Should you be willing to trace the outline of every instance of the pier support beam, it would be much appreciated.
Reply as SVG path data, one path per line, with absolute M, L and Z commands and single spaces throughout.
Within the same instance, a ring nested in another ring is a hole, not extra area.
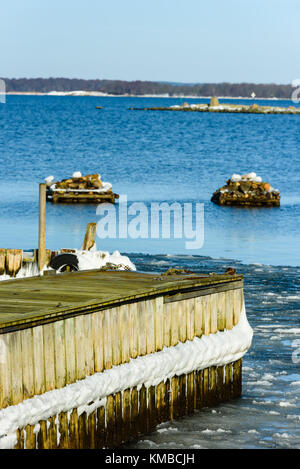
M 46 184 L 42 183 L 39 186 L 39 235 L 38 258 L 38 267 L 40 272 L 42 271 L 46 263 Z

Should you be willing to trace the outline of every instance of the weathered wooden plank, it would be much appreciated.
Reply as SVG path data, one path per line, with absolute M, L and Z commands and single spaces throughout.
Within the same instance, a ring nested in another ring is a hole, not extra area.
M 224 331 L 225 327 L 226 319 L 226 313 L 225 296 L 225 292 L 220 292 L 218 293 L 217 312 L 217 327 L 218 331 Z
M 154 352 L 155 350 L 155 317 L 154 319 L 155 311 L 155 301 L 153 300 L 148 300 L 146 303 L 145 317 L 146 331 L 146 353 L 149 354 Z
M 162 350 L 164 343 L 164 319 L 163 321 L 164 315 L 164 309 L 163 298 L 162 296 L 155 299 L 155 350 L 158 351 Z
M 137 307 L 137 303 L 132 303 L 128 305 L 129 309 L 129 353 L 131 358 L 136 358 L 138 355 L 138 330 Z
M 6 256 L 5 249 L 1 248 L 0 249 L 0 275 L 3 275 L 5 271 L 5 260 Z
M 0 336 L 0 409 L 7 407 L 13 403 L 12 386 L 12 375 L 11 377 L 13 358 L 11 352 L 10 346 L 10 342 L 11 334 L 4 334 Z
M 61 412 L 58 417 L 59 422 L 59 426 L 58 426 L 60 438 L 59 439 L 59 448 L 62 449 L 68 449 L 69 447 L 68 423 L 68 417 L 67 412 Z
M 56 416 L 53 416 L 48 419 L 48 435 L 49 449 L 57 449 L 57 429 Z
M 164 397 L 163 399 L 164 391 L 164 382 L 160 382 L 156 387 L 156 410 L 157 422 L 159 423 L 163 421 L 162 417 L 163 411 L 163 407 Z
M 188 300 L 179 301 L 177 304 L 178 311 L 179 331 L 179 339 L 183 344 L 187 339 L 187 302 L 190 300 Z
M 75 340 L 76 360 L 76 364 L 77 380 L 84 379 L 86 375 L 86 351 L 85 347 L 86 343 L 85 332 L 85 316 L 77 316 L 75 319 Z
M 79 439 L 78 418 L 78 414 L 77 409 L 75 409 L 70 413 L 69 420 L 69 449 L 74 449 L 79 448 Z
M 137 389 L 136 387 L 132 389 L 131 394 L 131 431 L 133 435 L 134 436 L 138 436 L 140 431 L 139 428 L 139 394 Z
M 203 371 L 203 382 L 202 393 L 203 391 L 202 397 L 202 401 L 203 407 L 204 407 L 208 406 L 208 402 L 209 384 L 209 368 L 205 368 Z
M 97 449 L 101 449 L 105 447 L 106 438 L 105 421 L 105 408 L 106 407 L 102 406 L 97 409 L 96 413 L 97 417 L 96 420 L 97 424 L 96 431 L 96 447 Z
M 14 448 L 15 449 L 24 449 L 24 429 L 17 429 L 16 433 L 17 439 L 17 443 Z
M 124 442 L 127 440 L 129 435 L 131 435 L 131 391 L 132 390 L 128 389 L 124 391 L 123 390 L 122 401 L 122 417 L 123 423 L 122 427 L 123 431 L 122 440 Z
M 37 436 L 37 448 L 40 449 L 49 449 L 49 443 L 47 435 L 47 421 L 45 420 L 39 422 L 40 428 L 40 429 Z
M 44 359 L 45 381 L 45 391 L 51 390 L 55 388 L 55 360 L 54 337 L 54 333 L 53 324 L 48 324 L 43 326 L 43 331 L 44 353 Z M 24 330 L 22 334 L 23 335 L 26 330 Z
M 187 375 L 184 374 L 179 376 L 179 400 L 178 413 L 179 417 L 186 415 L 187 405 Z
M 111 310 L 108 309 L 103 312 L 103 326 L 104 348 L 104 368 L 109 370 L 112 366 L 112 359 L 113 361 L 112 352 L 112 346 L 110 338 L 112 337 L 111 328 Z
M 110 336 L 106 334 L 106 339 L 109 343 L 111 340 L 112 353 L 112 364 L 117 365 L 121 364 L 122 360 L 121 336 L 122 331 L 121 330 L 121 325 L 120 308 L 114 308 L 110 310 L 111 318 L 111 325 Z M 111 335 L 111 339 L 110 338 Z
M 110 448 L 114 447 L 115 424 L 114 405 L 114 399 L 112 395 L 107 396 L 106 405 L 106 440 L 105 447 Z
M 34 432 L 34 426 L 30 425 L 26 425 L 25 429 L 26 435 L 25 448 L 28 449 L 35 449 L 36 447 L 36 436 Z
M 96 223 L 88 223 L 84 239 L 82 247 L 82 250 L 89 250 L 94 246 L 95 242 L 95 240 L 97 225 Z
M 225 322 L 225 326 L 227 330 L 228 330 L 232 329 L 233 325 L 233 310 L 232 295 L 232 291 L 227 291 L 225 295 L 225 317 L 226 315 Z
M 194 391 L 195 393 L 194 384 L 194 373 L 193 371 L 187 374 L 187 393 L 186 391 L 187 397 L 187 406 L 186 411 L 187 409 L 187 415 L 192 415 L 194 412 Z
M 226 401 L 230 399 L 231 390 L 232 376 L 232 364 L 227 364 L 225 367 L 225 374 L 224 391 L 223 396 L 224 394 L 224 400 L 226 400 Z
M 171 420 L 176 419 L 179 415 L 179 380 L 178 376 L 175 376 L 171 378 L 171 382 L 170 387 L 171 387 L 170 391 L 170 418 Z
M 10 334 L 10 348 L 9 350 L 11 354 L 11 389 L 12 393 L 11 395 L 13 404 L 17 404 L 23 401 L 23 381 L 22 358 L 21 333 L 21 330 Z
M 203 318 L 202 320 L 203 312 L 203 306 L 202 297 L 196 297 L 194 300 L 194 330 L 195 336 L 200 337 L 201 337 L 203 333 L 203 328 L 202 330 L 203 324 Z
M 64 321 L 65 345 L 65 352 L 66 374 L 66 381 L 68 384 L 76 381 L 77 377 L 76 366 L 76 360 L 75 337 L 75 318 L 69 318 Z
M 5 269 L 7 274 L 13 277 L 17 276 L 16 275 L 19 271 L 22 265 L 22 255 L 23 251 L 19 249 L 7 249 L 6 252 L 6 269 Z
M 217 395 L 217 366 L 213 366 L 209 368 L 209 375 L 208 379 L 209 381 L 207 402 L 209 406 L 213 406 L 218 402 Z
M 243 300 L 243 290 L 241 289 L 237 289 L 239 290 L 234 290 L 233 295 L 233 305 L 234 307 L 233 322 L 235 326 L 239 321 L 242 308 Z
M 125 423 L 123 421 L 123 409 L 122 405 L 123 403 L 122 398 L 122 394 L 123 393 L 119 392 L 114 395 L 114 408 L 115 414 L 114 435 L 113 439 L 114 441 L 114 445 L 118 447 L 121 443 L 126 441 L 126 437 L 128 434 L 128 430 Z
M 123 305 L 118 308 L 120 320 L 119 318 L 119 330 L 121 345 L 121 363 L 125 363 L 129 361 L 130 357 L 129 348 L 129 337 L 128 333 L 129 325 L 129 310 L 128 305 Z
M 93 329 L 92 318 L 90 314 L 84 316 L 84 323 L 85 345 L 85 372 L 86 376 L 91 376 L 94 372 L 94 352 L 92 336 L 93 338 Z
M 88 437 L 87 420 L 87 416 L 86 412 L 83 412 L 78 418 L 78 424 L 79 444 L 79 449 L 87 449 L 88 447 Z
M 164 384 L 164 392 L 162 408 L 162 414 L 161 414 L 163 419 L 162 421 L 164 422 L 169 420 L 170 410 L 170 406 L 171 386 L 171 380 L 169 379 L 168 378 Z
M 104 341 L 103 332 L 104 328 L 103 324 L 104 320 L 104 314 L 101 310 L 101 312 L 97 312 L 92 314 L 93 331 L 94 363 L 94 368 L 95 372 L 99 372 L 103 371 L 104 367 Z
M 209 335 L 211 331 L 211 302 L 209 297 L 205 296 L 202 300 L 202 305 L 203 309 L 202 310 L 203 312 L 202 317 L 202 328 L 205 335 Z
M 147 390 L 143 384 L 139 391 L 139 433 L 143 433 L 147 432 Z
M 179 341 L 179 333 L 180 323 L 179 314 L 181 314 L 181 308 L 179 311 L 178 304 L 174 302 L 175 303 L 171 303 L 168 307 L 171 311 L 171 325 L 170 323 L 171 330 L 170 345 L 173 346 L 177 345 Z
M 96 411 L 95 411 L 88 415 L 88 420 L 87 424 L 88 430 L 88 449 L 95 449 L 96 447 Z
M 223 395 L 224 387 L 224 367 L 222 366 L 218 366 L 217 369 L 217 396 L 218 402 L 222 402 L 224 399 Z
M 146 305 L 145 301 L 139 301 L 137 304 L 137 308 L 138 330 L 138 355 L 141 356 L 146 354 L 147 347 L 146 342 L 146 325 L 144 319 L 144 314 L 146 306 Z
M 66 384 L 66 369 L 65 346 L 65 332 L 64 321 L 58 321 L 54 323 L 53 322 L 54 340 L 55 366 L 55 387 L 58 388 L 64 387 Z
M 155 386 L 150 386 L 147 391 L 148 398 L 147 401 L 147 432 L 153 432 L 157 424 L 156 405 L 156 391 Z
M 44 356 L 44 348 L 43 327 L 39 326 L 32 329 L 33 350 L 34 382 L 34 386 L 35 394 L 37 395 L 41 394 L 45 392 L 45 370 L 44 365 L 45 361 Z
M 233 367 L 232 376 L 233 376 L 232 380 L 231 397 L 233 398 L 240 397 L 242 390 L 242 359 L 238 360 L 233 363 Z
M 21 333 L 22 362 L 23 389 L 23 397 L 24 399 L 28 398 L 33 397 L 35 393 L 34 376 L 34 364 L 33 353 L 34 349 L 33 342 L 33 336 L 32 329 L 24 329 Z M 54 382 L 53 387 L 54 389 Z
M 193 340 L 195 336 L 195 327 L 194 329 L 195 323 L 195 312 L 194 307 L 195 309 L 195 304 L 194 299 L 190 299 L 186 301 L 186 308 L 187 328 L 187 340 Z
M 164 304 L 163 325 L 163 345 L 167 347 L 171 345 L 171 334 L 172 314 L 172 306 L 169 302 Z
M 213 294 L 209 296 L 210 304 L 210 333 L 216 333 L 218 329 L 218 294 Z
M 196 371 L 195 382 L 195 408 L 199 410 L 200 409 L 204 406 L 203 397 L 203 370 Z

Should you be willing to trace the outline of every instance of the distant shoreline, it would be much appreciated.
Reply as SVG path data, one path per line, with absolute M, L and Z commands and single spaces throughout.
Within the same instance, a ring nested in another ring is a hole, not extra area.
M 67 96 L 78 97 L 82 96 L 87 97 L 112 97 L 116 98 L 120 97 L 133 98 L 156 98 L 179 99 L 209 99 L 213 96 L 205 96 L 183 95 L 175 95 L 171 96 L 164 94 L 147 94 L 143 95 L 121 94 L 111 94 L 99 92 L 72 91 L 69 92 L 52 91 L 52 92 L 43 93 L 41 92 L 7 92 L 6 95 L 37 96 Z M 219 99 L 229 99 L 234 100 L 239 99 L 257 101 L 257 100 L 280 101 L 291 101 L 291 99 L 285 98 L 278 98 L 274 97 L 272 98 L 254 97 L 256 98 L 241 96 L 218 96 Z

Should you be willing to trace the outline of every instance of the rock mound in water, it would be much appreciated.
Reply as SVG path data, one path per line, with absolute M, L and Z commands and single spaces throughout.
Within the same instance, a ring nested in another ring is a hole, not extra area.
M 228 179 L 225 185 L 216 191 L 212 196 L 211 201 L 217 204 L 231 206 L 231 205 L 240 206 L 280 206 L 280 194 L 278 190 L 273 188 L 269 183 L 263 182 L 261 177 L 258 176 L 253 172 L 244 175 L 234 174 Z
M 82 176 L 80 172 L 76 172 L 72 174 L 72 178 L 67 179 L 63 179 L 63 180 L 55 183 L 55 189 L 62 189 L 66 190 L 70 189 L 75 190 L 91 190 L 103 188 L 103 184 L 99 174 L 93 174 Z
M 119 199 L 119 195 L 112 192 L 112 184 L 108 182 L 102 182 L 100 174 L 89 174 L 84 176 L 77 170 L 70 178 L 55 182 L 53 176 L 50 176 L 45 179 L 46 185 L 46 199 L 54 203 L 58 202 L 83 203 L 115 203 L 115 199 Z

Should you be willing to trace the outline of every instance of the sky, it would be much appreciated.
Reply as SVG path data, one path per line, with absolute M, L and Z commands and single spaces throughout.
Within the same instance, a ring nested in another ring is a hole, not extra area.
M 7 2 L 0 0 L 0 76 L 5 78 L 36 77 L 64 77 L 73 78 L 165 81 L 190 83 L 219 82 L 289 83 L 300 76 L 300 36 L 299 32 L 300 16 L 300 0 L 112 0 L 11 0 Z

